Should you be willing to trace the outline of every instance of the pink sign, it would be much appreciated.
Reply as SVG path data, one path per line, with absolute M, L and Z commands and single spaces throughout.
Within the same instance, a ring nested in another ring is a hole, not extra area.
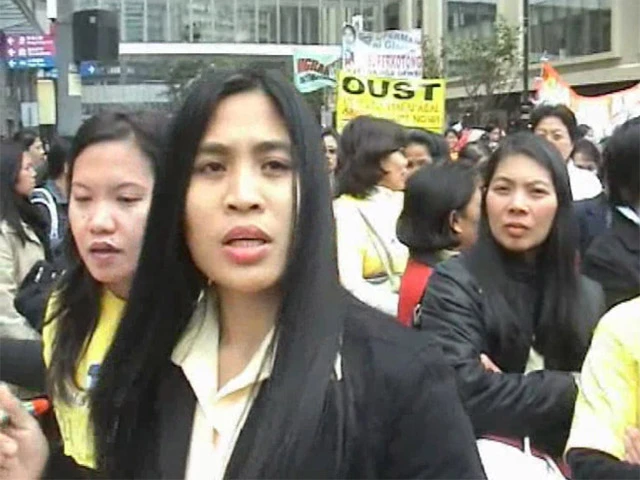
M 5 41 L 5 53 L 7 59 L 20 58 L 43 57 L 51 57 L 55 56 L 55 41 L 53 35 L 7 35 Z

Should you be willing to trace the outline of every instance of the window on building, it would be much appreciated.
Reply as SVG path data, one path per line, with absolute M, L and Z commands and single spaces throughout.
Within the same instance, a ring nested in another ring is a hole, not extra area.
M 611 0 L 531 0 L 530 9 L 530 28 L 531 62 L 538 62 L 543 57 L 550 59 L 555 59 L 579 56 L 611 51 Z

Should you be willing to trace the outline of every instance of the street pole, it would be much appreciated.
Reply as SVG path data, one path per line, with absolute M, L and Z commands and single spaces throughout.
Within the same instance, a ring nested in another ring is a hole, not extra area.
M 73 49 L 73 28 L 72 21 L 74 9 L 74 0 L 57 0 L 56 40 L 56 62 L 58 71 L 57 94 L 57 131 L 60 136 L 74 136 L 82 121 L 82 104 L 80 94 L 72 87 L 71 93 L 69 88 L 70 76 L 72 81 L 77 72 L 77 66 L 74 60 Z
M 523 0 L 523 20 L 522 24 L 523 34 L 523 81 L 522 104 L 528 103 L 529 99 L 529 0 Z

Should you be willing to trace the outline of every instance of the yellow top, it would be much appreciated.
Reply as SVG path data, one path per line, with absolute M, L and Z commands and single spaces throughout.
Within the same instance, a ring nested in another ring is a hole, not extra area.
M 340 279 L 345 288 L 362 301 L 372 306 L 395 316 L 397 312 L 399 279 L 405 269 L 408 258 L 408 250 L 396 237 L 396 225 L 403 206 L 403 193 L 393 191 L 379 186 L 365 199 L 358 199 L 348 195 L 344 195 L 335 200 L 333 205 L 336 222 L 338 264 Z M 384 281 L 387 273 L 383 262 L 387 261 L 385 250 L 391 258 L 390 270 L 397 276 L 395 288 L 387 283 L 380 285 L 379 280 Z M 364 219 L 364 215 L 377 234 L 373 234 Z
M 600 320 L 583 366 L 580 383 L 581 387 L 576 403 L 573 422 L 566 450 L 581 448 L 597 450 L 623 460 L 625 455 L 624 436 L 627 427 L 640 427 L 639 409 L 640 405 L 640 296 L 612 309 Z
M 76 383 L 83 389 L 79 390 L 70 382 L 69 387 L 74 399 L 70 404 L 60 399 L 53 398 L 54 409 L 64 444 L 64 454 L 71 457 L 80 465 L 95 469 L 96 465 L 93 437 L 93 432 L 90 420 L 88 401 L 88 392 L 95 384 L 100 366 L 113 341 L 116 332 L 126 303 L 109 291 L 105 289 L 102 296 L 100 310 L 100 316 L 94 333 L 82 357 L 78 363 L 76 374 Z M 57 321 L 49 322 L 55 299 L 51 299 L 47 308 L 47 320 L 43 329 L 43 341 L 44 345 L 43 354 L 46 366 L 50 366 L 53 343 L 55 338 Z

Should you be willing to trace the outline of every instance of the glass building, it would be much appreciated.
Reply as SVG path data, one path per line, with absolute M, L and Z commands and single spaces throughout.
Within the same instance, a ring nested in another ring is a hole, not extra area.
M 544 56 L 551 60 L 612 51 L 612 11 L 611 6 L 612 0 L 530 0 L 530 24 L 531 58 L 532 62 L 537 62 Z
M 75 9 L 105 8 L 118 11 L 120 15 L 121 41 L 126 42 L 189 42 L 212 43 L 258 43 L 314 45 L 338 43 L 342 24 L 357 15 L 362 16 L 363 28 L 367 30 L 381 30 L 419 27 L 422 9 L 422 0 L 75 0 Z

